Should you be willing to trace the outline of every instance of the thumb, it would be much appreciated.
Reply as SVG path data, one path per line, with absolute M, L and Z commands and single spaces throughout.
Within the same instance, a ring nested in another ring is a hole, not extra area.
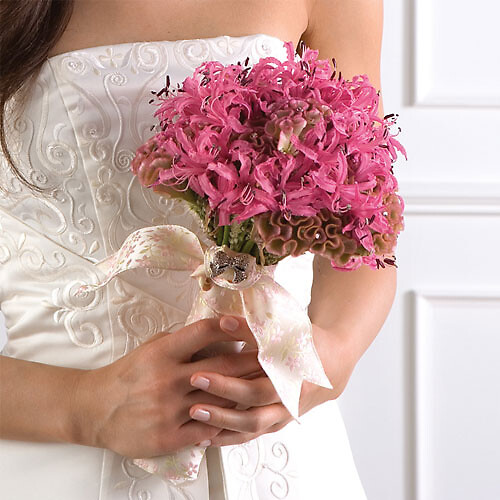
M 252 346 L 257 347 L 257 343 L 253 334 L 249 327 L 245 317 L 239 316 L 227 315 L 223 315 L 220 319 L 220 329 L 232 336 L 237 340 L 243 340 L 248 344 Z

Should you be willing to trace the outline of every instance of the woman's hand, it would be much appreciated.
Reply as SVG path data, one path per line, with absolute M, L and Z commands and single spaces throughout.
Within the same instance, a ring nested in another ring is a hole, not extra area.
M 218 427 L 194 421 L 190 418 L 189 409 L 193 404 L 215 406 L 219 408 L 234 407 L 235 402 L 193 388 L 190 383 L 194 372 L 210 372 L 233 377 L 248 376 L 260 369 L 255 350 L 224 354 L 202 359 L 194 360 L 196 353 L 212 343 L 235 340 L 235 334 L 230 336 L 221 330 L 218 318 L 199 320 L 172 333 L 160 332 L 128 354 L 113 363 L 95 370 L 83 371 L 75 392 L 72 415 L 75 415 L 73 442 L 110 449 L 124 456 L 135 458 L 145 458 L 162 455 L 187 446 L 213 439 L 222 430 Z
M 211 446 L 221 446 L 244 443 L 265 433 L 276 432 L 294 419 L 282 403 L 271 382 L 261 368 L 251 379 L 239 378 L 218 373 L 205 371 L 195 372 L 191 378 L 191 385 L 213 395 L 237 402 L 238 408 L 222 407 L 215 404 L 196 404 L 191 407 L 189 412 L 192 418 L 223 430 L 211 440 Z M 335 345 L 335 337 L 332 333 L 312 324 L 314 342 L 325 369 L 334 389 L 328 389 L 306 381 L 303 382 L 299 407 L 299 416 L 328 400 L 335 399 L 342 393 L 355 366 L 341 345 Z M 244 318 L 236 318 L 240 325 L 231 334 L 246 340 L 252 335 Z

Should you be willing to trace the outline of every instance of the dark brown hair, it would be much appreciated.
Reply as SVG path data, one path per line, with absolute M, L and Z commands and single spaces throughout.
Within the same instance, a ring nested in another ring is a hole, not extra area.
M 0 143 L 1 149 L 10 166 L 11 170 L 21 182 L 32 190 L 43 192 L 42 188 L 33 184 L 25 177 L 14 163 L 8 149 L 6 137 L 7 110 L 10 98 L 14 96 L 21 96 L 31 85 L 38 74 L 41 67 L 45 61 L 52 46 L 58 41 L 65 29 L 73 12 L 74 0 L 0 0 Z M 4 190 L 0 184 L 0 190 Z

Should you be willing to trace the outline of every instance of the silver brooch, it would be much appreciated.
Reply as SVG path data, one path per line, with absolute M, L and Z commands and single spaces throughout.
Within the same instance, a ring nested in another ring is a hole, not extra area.
M 230 268 L 234 270 L 234 277 L 232 281 L 234 284 L 244 281 L 247 277 L 247 269 L 249 262 L 247 255 L 241 254 L 233 257 L 228 255 L 223 250 L 217 250 L 214 255 L 212 261 L 210 261 L 210 277 L 212 278 L 218 276 Z
M 262 271 L 262 266 L 256 266 L 256 258 L 252 255 L 245 253 L 236 252 L 225 245 L 221 246 L 214 245 L 206 249 L 204 259 L 206 276 L 221 287 L 240 290 L 251 286 L 260 278 Z M 233 280 L 226 279 L 223 273 L 230 268 L 233 272 Z

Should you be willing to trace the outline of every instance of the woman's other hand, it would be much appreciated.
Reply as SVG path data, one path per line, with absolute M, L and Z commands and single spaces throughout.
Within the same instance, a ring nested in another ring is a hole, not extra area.
M 95 370 L 83 371 L 75 391 L 73 409 L 74 421 L 72 441 L 81 444 L 110 449 L 122 455 L 133 458 L 147 458 L 166 454 L 187 446 L 213 440 L 221 428 L 192 420 L 188 409 L 195 404 L 221 408 L 235 407 L 236 403 L 225 398 L 195 389 L 190 382 L 194 372 L 208 372 L 230 377 L 238 377 L 251 375 L 260 369 L 256 350 L 249 350 L 239 353 L 226 353 L 203 359 L 193 360 L 195 353 L 215 342 L 237 340 L 237 336 L 224 333 L 219 324 L 219 319 L 211 318 L 195 322 L 172 333 L 160 332 L 125 356 L 110 364 Z
M 190 408 L 191 417 L 212 426 L 224 429 L 210 441 L 212 446 L 223 446 L 244 443 L 261 435 L 279 430 L 294 419 L 281 401 L 270 380 L 261 369 L 261 373 L 251 379 L 240 378 L 213 372 L 202 371 L 194 373 L 191 379 L 191 384 L 208 393 L 238 403 L 238 408 L 230 407 L 222 407 L 215 404 L 205 404 L 197 403 Z M 298 415 L 302 415 L 316 406 L 339 396 L 345 387 L 354 367 L 354 363 L 339 345 L 334 345 L 336 338 L 327 331 L 314 324 L 312 325 L 314 342 L 326 371 L 334 389 L 329 389 L 304 381 L 302 388 Z M 238 338 L 248 339 L 251 334 L 245 319 L 233 317 L 239 321 L 236 329 L 228 332 Z

